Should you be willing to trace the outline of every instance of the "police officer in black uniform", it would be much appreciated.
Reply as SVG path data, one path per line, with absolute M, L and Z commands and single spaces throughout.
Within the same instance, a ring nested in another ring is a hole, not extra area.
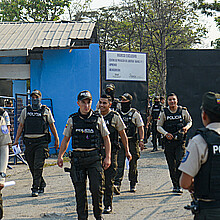
M 157 139 L 160 146 L 161 143 L 160 134 L 157 130 L 157 122 L 160 112 L 162 109 L 162 105 L 161 105 L 159 96 L 156 96 L 154 99 L 154 104 L 151 109 L 150 114 L 149 118 L 148 116 L 148 121 L 146 127 L 148 128 L 151 120 L 152 122 L 152 138 L 153 148 L 152 152 L 157 151 Z
M 102 219 L 102 200 L 104 180 L 104 172 L 103 167 L 106 171 L 111 163 L 111 145 L 109 137 L 109 132 L 103 118 L 99 112 L 95 112 L 91 110 L 92 96 L 89 91 L 86 90 L 79 93 L 77 103 L 79 106 L 79 111 L 69 116 L 67 124 L 64 130 L 64 137 L 62 141 L 57 163 L 59 167 L 63 167 L 63 156 L 68 146 L 71 136 L 72 138 L 72 146 L 73 150 L 70 155 L 71 161 L 71 168 L 69 171 L 75 189 L 77 206 L 78 219 L 83 220 L 88 219 L 88 207 L 86 187 L 86 180 L 88 175 L 89 180 L 90 190 L 92 194 L 92 200 L 94 216 L 98 220 Z M 106 156 L 102 165 L 101 156 L 101 136 L 103 137 Z
M 42 96 L 40 90 L 34 90 L 31 94 L 31 102 L 33 103 L 22 110 L 20 118 L 18 119 L 20 123 L 17 132 L 16 138 L 13 145 L 17 145 L 20 137 L 23 131 L 23 138 L 25 146 L 25 157 L 29 166 L 33 178 L 32 193 L 32 197 L 37 197 L 39 193 L 43 193 L 46 186 L 46 183 L 42 175 L 43 171 L 43 167 L 46 159 L 49 155 L 49 151 L 48 144 L 51 140 L 49 131 L 49 127 L 55 138 L 55 145 L 57 149 L 59 145 L 59 140 L 56 128 L 54 124 L 54 119 L 50 110 L 47 106 L 41 104 Z
M 111 163 L 110 167 L 106 170 L 104 171 L 105 177 L 104 203 L 104 214 L 108 214 L 112 212 L 113 189 L 113 186 L 114 178 L 116 174 L 117 164 L 117 160 L 118 152 L 120 148 L 119 139 L 119 135 L 120 137 L 122 142 L 125 150 L 126 157 L 127 157 L 129 161 L 133 158 L 132 157 L 129 151 L 128 143 L 128 139 L 126 134 L 125 131 L 126 127 L 119 113 L 110 109 L 112 101 L 110 96 L 105 94 L 100 97 L 99 104 L 99 108 L 104 119 L 108 129 L 110 133 L 110 139 L 112 148 L 111 153 Z
M 203 220 L 209 220 L 220 219 L 220 94 L 212 92 L 207 92 L 203 95 L 202 104 L 202 112 L 201 116 L 203 123 L 205 127 L 198 129 L 195 136 L 190 140 L 188 145 L 186 149 L 186 153 L 180 165 L 179 169 L 182 173 L 180 180 L 180 184 L 184 189 L 188 189 L 194 196 L 194 200 L 191 207 L 193 207 L 192 211 L 195 214 L 194 219 Z
M 138 148 L 144 149 L 144 130 L 143 128 L 144 124 L 142 118 L 140 114 L 135 108 L 131 108 L 131 103 L 133 98 L 130 94 L 126 92 L 121 97 L 121 110 L 119 110 L 119 114 L 120 114 L 127 128 L 125 130 L 128 138 L 129 146 L 129 150 L 132 156 L 132 160 L 129 163 L 129 174 L 130 188 L 130 192 L 135 192 L 136 190 L 136 184 L 138 181 L 137 176 L 138 178 L 138 175 L 137 162 L 140 157 L 140 149 Z M 124 173 L 125 161 L 126 156 L 125 155 L 125 151 L 123 147 L 119 150 L 118 159 L 117 158 L 118 165 L 117 172 L 114 183 L 114 192 L 119 195 L 120 193 L 121 181 L 122 183 Z M 139 139 L 138 141 L 138 137 L 139 135 Z
M 173 186 L 173 192 L 178 193 L 183 193 L 179 185 L 179 180 L 181 173 L 178 168 L 182 159 L 184 155 L 185 149 L 185 142 L 186 134 L 188 130 L 192 125 L 192 120 L 186 108 L 181 106 L 177 105 L 178 101 L 177 97 L 174 93 L 170 93 L 167 98 L 168 103 L 168 107 L 165 107 L 162 112 L 161 112 L 157 122 L 157 128 L 160 133 L 164 135 L 164 144 L 165 148 L 164 152 L 166 157 Z

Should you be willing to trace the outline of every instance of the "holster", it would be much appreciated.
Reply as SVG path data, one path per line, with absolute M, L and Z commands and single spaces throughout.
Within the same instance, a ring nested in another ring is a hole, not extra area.
M 71 154 L 71 166 L 70 175 L 74 182 L 84 182 L 86 179 L 86 173 L 85 168 L 91 164 L 97 162 L 95 161 L 101 160 L 101 156 L 97 150 L 96 151 L 86 152 L 76 152 L 72 151 Z
M 66 172 L 70 171 L 68 172 L 70 172 L 71 179 L 72 177 L 73 182 L 77 183 L 81 182 L 81 183 L 85 181 L 85 176 L 86 176 L 84 172 L 86 172 L 82 169 L 80 169 L 79 162 L 77 158 L 72 158 L 71 161 L 71 169 Z

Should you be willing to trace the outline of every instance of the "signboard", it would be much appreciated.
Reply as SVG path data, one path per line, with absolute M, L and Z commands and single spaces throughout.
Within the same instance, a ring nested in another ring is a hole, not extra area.
M 146 81 L 147 76 L 147 72 L 146 55 L 145 53 L 123 52 L 115 51 L 106 51 L 106 80 L 129 81 Z

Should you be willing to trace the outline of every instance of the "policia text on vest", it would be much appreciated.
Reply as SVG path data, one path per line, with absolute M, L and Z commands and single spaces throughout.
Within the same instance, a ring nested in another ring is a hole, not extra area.
M 71 168 L 69 169 L 72 182 L 74 186 L 77 205 L 77 213 L 79 219 L 88 219 L 88 205 L 86 187 L 86 180 L 88 175 L 90 183 L 90 189 L 92 194 L 93 208 L 95 219 L 102 219 L 102 198 L 103 192 L 104 170 L 108 169 L 111 163 L 111 145 L 109 137 L 109 132 L 102 116 L 97 112 L 91 111 L 92 96 L 89 91 L 86 90 L 79 93 L 77 103 L 79 107 L 79 111 L 71 115 L 70 115 L 63 133 L 64 137 L 62 141 L 57 163 L 59 167 L 63 167 L 63 156 L 69 143 L 71 136 L 72 138 L 72 146 L 73 150 L 71 154 Z M 106 156 L 102 164 L 100 149 L 101 151 L 101 138 L 103 138 Z
M 186 108 L 187 107 L 178 106 L 178 101 L 177 97 L 173 92 L 167 96 L 168 107 L 164 107 L 159 116 L 157 123 L 157 129 L 164 137 L 164 145 L 165 149 L 164 151 L 168 166 L 171 180 L 173 187 L 173 193 L 182 193 L 182 191 L 179 184 L 179 180 L 181 173 L 178 168 L 182 159 L 184 155 L 185 149 L 185 144 L 186 134 L 188 130 L 192 125 L 192 120 L 190 115 Z
M 202 112 L 201 117 L 205 128 L 201 128 L 197 130 L 196 135 L 190 140 L 188 145 L 186 149 L 186 153 L 179 167 L 179 170 L 182 171 L 180 182 L 181 186 L 189 191 L 194 193 L 194 196 L 197 201 L 197 212 L 193 212 L 194 216 L 194 219 L 220 219 L 220 154 L 219 150 L 220 142 L 220 94 L 212 92 L 207 92 L 203 95 L 202 102 Z
M 57 132 L 55 125 L 55 121 L 50 110 L 47 106 L 41 104 L 41 100 L 42 96 L 40 90 L 33 90 L 31 94 L 31 104 L 22 110 L 21 114 L 18 120 L 20 122 L 14 143 L 14 145 L 17 145 L 20 137 L 23 132 L 23 136 L 25 147 L 25 156 L 32 175 L 33 180 L 32 189 L 31 187 L 33 197 L 37 197 L 39 193 L 43 193 L 46 186 L 46 183 L 42 175 L 43 171 L 43 167 L 46 159 L 49 155 L 49 151 L 48 144 L 51 140 L 50 132 L 49 131 L 49 127 L 55 139 L 55 146 L 57 150 L 59 146 L 59 140 Z

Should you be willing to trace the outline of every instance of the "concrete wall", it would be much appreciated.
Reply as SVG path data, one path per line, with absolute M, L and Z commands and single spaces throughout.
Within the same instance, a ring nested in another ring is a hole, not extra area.
M 94 110 L 100 94 L 100 59 L 99 44 L 91 44 L 89 49 L 73 49 L 71 52 L 69 49 L 51 50 L 44 50 L 43 55 L 43 60 L 31 60 L 31 91 L 34 89 L 39 89 L 42 93 L 43 98 L 51 98 L 53 102 L 54 115 L 55 119 L 55 124 L 61 141 L 63 138 L 63 131 L 69 115 L 77 111 L 78 107 L 76 102 L 78 93 L 83 90 L 87 90 L 91 91 L 93 98 L 93 103 L 92 107 Z M 54 142 L 54 139 L 52 139 L 51 146 Z M 71 149 L 69 145 L 68 150 Z

